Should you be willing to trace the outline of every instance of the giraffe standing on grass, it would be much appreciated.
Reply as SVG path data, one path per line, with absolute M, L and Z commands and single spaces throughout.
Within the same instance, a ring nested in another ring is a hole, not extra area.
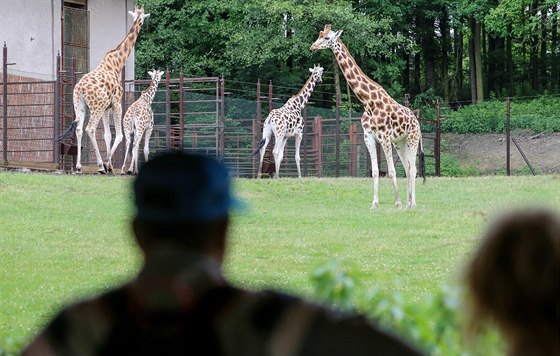
M 396 207 L 402 206 L 398 188 L 392 153 L 393 144 L 404 166 L 407 179 L 407 208 L 416 208 L 415 181 L 417 172 L 416 163 L 417 148 L 420 144 L 420 164 L 422 176 L 425 178 L 420 125 L 412 110 L 398 103 L 377 83 L 364 74 L 340 39 L 343 30 L 331 31 L 331 25 L 327 24 L 309 49 L 313 51 L 329 48 L 332 50 L 341 70 L 352 89 L 365 108 L 361 121 L 364 132 L 364 139 L 371 158 L 374 194 L 371 209 L 379 207 L 378 190 L 379 171 L 377 161 L 376 140 L 380 143 L 386 156 L 388 175 L 392 180 Z
M 322 81 L 323 68 L 317 65 L 309 69 L 311 75 L 299 93 L 290 98 L 281 108 L 272 110 L 265 121 L 263 129 L 262 138 L 253 156 L 260 153 L 257 178 L 261 178 L 263 160 L 267 146 L 271 139 L 273 133 L 276 141 L 273 151 L 276 172 L 273 178 L 279 178 L 279 170 L 283 158 L 285 145 L 289 137 L 295 137 L 295 159 L 299 178 L 301 178 L 300 163 L 300 147 L 303 134 L 304 122 L 301 111 L 308 101 L 313 91 L 316 84 Z
M 104 174 L 113 170 L 111 159 L 123 137 L 121 123 L 121 100 L 123 93 L 121 82 L 121 73 L 126 61 L 134 46 L 144 20 L 151 15 L 144 13 L 144 6 L 140 8 L 136 7 L 134 12 L 129 11 L 134 21 L 133 25 L 124 39 L 116 48 L 107 52 L 99 65 L 93 70 L 82 77 L 75 86 L 73 92 L 73 102 L 76 118 L 69 128 L 57 139 L 59 141 L 69 136 L 75 131 L 77 139 L 77 156 L 76 171 L 81 174 L 81 144 L 86 108 L 89 108 L 90 113 L 86 131 L 94 149 L 99 173 Z M 107 150 L 107 161 L 103 162 L 96 139 L 96 128 L 103 117 L 104 131 L 104 138 Z M 111 148 L 110 116 L 111 112 L 113 117 L 115 130 L 115 140 Z
M 123 119 L 123 127 L 126 144 L 125 156 L 121 170 L 121 174 L 125 174 L 125 167 L 131 144 L 133 142 L 131 162 L 127 174 L 138 174 L 138 159 L 140 142 L 144 135 L 144 149 L 143 149 L 145 161 L 148 161 L 149 151 L 149 141 L 153 128 L 154 123 L 153 112 L 151 106 L 159 84 L 164 71 L 154 70 L 148 72 L 152 80 L 150 85 L 128 109 Z

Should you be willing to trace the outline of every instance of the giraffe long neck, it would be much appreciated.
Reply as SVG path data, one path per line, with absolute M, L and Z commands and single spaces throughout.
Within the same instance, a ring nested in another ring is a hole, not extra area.
M 365 107 L 368 107 L 372 105 L 370 93 L 377 92 L 374 96 L 380 99 L 383 97 L 390 97 L 383 87 L 367 76 L 356 63 L 354 59 L 340 39 L 332 49 L 336 59 L 342 72 L 353 91 Z
M 118 74 L 123 68 L 128 57 L 133 49 L 141 27 L 141 20 L 137 19 L 129 31 L 126 36 L 116 48 L 106 53 L 106 54 L 99 66 L 106 70 L 113 71 Z
M 153 100 L 155 95 L 161 78 L 155 77 L 152 81 L 150 85 L 146 90 L 142 92 L 141 97 L 149 104 L 151 104 Z
M 308 79 L 298 94 L 297 94 L 293 97 L 290 99 L 296 104 L 297 108 L 301 110 L 307 103 L 312 93 L 317 82 L 317 81 L 316 77 L 312 74 Z

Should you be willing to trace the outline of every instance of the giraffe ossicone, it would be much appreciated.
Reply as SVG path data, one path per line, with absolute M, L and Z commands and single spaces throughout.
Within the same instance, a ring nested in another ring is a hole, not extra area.
M 123 138 L 121 121 L 122 117 L 121 99 L 123 94 L 123 88 L 121 84 L 121 72 L 135 44 L 138 35 L 145 18 L 151 16 L 144 13 L 144 7 L 139 8 L 135 5 L 135 12 L 129 11 L 133 17 L 134 23 L 126 36 L 117 47 L 107 52 L 99 65 L 93 70 L 85 74 L 77 83 L 73 91 L 73 104 L 76 117 L 68 130 L 57 139 L 63 139 L 75 131 L 77 140 L 77 154 L 76 171 L 81 174 L 81 145 L 86 109 L 90 112 L 88 123 L 85 130 L 89 137 L 95 153 L 98 172 L 104 174 L 113 171 L 112 157 Z M 107 157 L 104 163 L 96 139 L 96 129 L 101 119 L 103 120 L 104 132 L 104 139 L 107 151 Z M 112 136 L 110 126 L 112 114 L 115 130 L 115 139 L 111 147 Z
M 396 207 L 401 207 L 401 203 L 392 153 L 393 145 L 404 167 L 407 180 L 407 207 L 412 208 L 416 207 L 415 181 L 417 172 L 416 163 L 416 156 L 420 145 L 420 161 L 421 175 L 425 178 L 421 133 L 419 121 L 409 108 L 398 103 L 386 92 L 384 88 L 366 75 L 360 68 L 340 38 L 343 30 L 333 31 L 330 24 L 326 24 L 319 34 L 318 39 L 309 47 L 313 51 L 331 48 L 339 66 L 352 90 L 363 105 L 365 109 L 361 119 L 361 123 L 364 133 L 364 139 L 370 155 L 373 180 L 373 199 L 371 208 L 379 207 L 378 190 L 379 170 L 377 162 L 376 141 L 380 143 L 386 157 L 389 177 L 392 181 Z
M 123 127 L 126 145 L 125 150 L 125 155 L 121 170 L 121 174 L 125 174 L 125 167 L 129 153 L 132 153 L 130 165 L 126 173 L 129 174 L 137 174 L 139 167 L 139 148 L 142 138 L 144 138 L 144 146 L 143 151 L 145 161 L 148 161 L 149 151 L 149 141 L 153 130 L 154 122 L 154 117 L 151 105 L 157 91 L 157 88 L 164 72 L 159 70 L 155 70 L 147 72 L 151 77 L 151 82 L 148 88 L 142 92 L 140 96 L 127 110 L 123 119 Z
M 293 96 L 280 108 L 271 110 L 264 123 L 261 141 L 252 156 L 259 154 L 259 162 L 257 178 L 261 178 L 263 161 L 266 148 L 274 134 L 275 142 L 273 152 L 275 163 L 275 170 L 274 178 L 279 178 L 279 172 L 281 163 L 283 159 L 285 146 L 289 137 L 295 137 L 295 159 L 299 178 L 301 178 L 300 159 L 300 147 L 303 136 L 303 131 L 305 123 L 301 113 L 302 110 L 308 101 L 313 91 L 316 84 L 322 81 L 323 68 L 319 65 L 314 65 L 314 67 L 309 69 L 311 75 L 298 94 Z

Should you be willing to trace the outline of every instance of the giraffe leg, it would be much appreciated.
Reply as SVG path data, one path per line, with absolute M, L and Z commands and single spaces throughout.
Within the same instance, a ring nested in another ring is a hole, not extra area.
M 408 164 L 408 172 L 407 179 L 409 183 L 408 199 L 407 208 L 416 208 L 416 202 L 415 185 L 417 172 L 416 161 L 417 147 L 412 147 L 407 144 L 405 148 L 405 158 Z
M 298 178 L 301 178 L 300 161 L 300 149 L 301 143 L 303 136 L 301 132 L 297 132 L 295 136 L 295 160 L 297 168 L 298 176 Z
M 144 130 L 145 130 L 143 126 L 140 126 L 135 128 L 135 137 L 133 145 L 132 154 L 132 158 L 130 166 L 128 172 L 130 174 L 134 174 L 138 172 L 138 163 L 139 159 L 138 157 L 139 153 L 139 149 L 140 143 L 144 134 Z
M 132 114 L 126 113 L 123 122 L 123 126 L 125 141 L 125 154 L 122 167 L 121 168 L 121 175 L 125 174 L 125 167 L 127 162 L 129 151 L 131 147 L 131 139 L 132 127 L 133 119 Z
M 416 176 L 416 167 L 414 166 L 415 162 L 412 163 L 414 167 L 411 167 L 411 164 L 407 144 L 405 140 L 403 140 L 395 144 L 398 155 L 400 159 L 403 164 L 406 176 L 407 182 L 407 208 L 411 208 L 415 207 L 415 202 L 413 197 L 415 176 Z
M 372 169 L 373 187 L 373 199 L 371 209 L 375 209 L 375 208 L 379 207 L 378 190 L 379 174 L 379 170 L 377 158 L 377 152 L 375 140 L 373 133 L 364 131 L 364 139 L 365 143 L 370 155 L 371 165 Z
M 100 152 L 96 138 L 96 129 L 102 116 L 103 116 L 103 111 L 100 110 L 96 111 L 92 111 L 90 114 L 90 119 L 87 126 L 85 130 L 87 133 L 90 140 L 95 153 L 96 159 L 96 163 L 98 167 L 98 172 L 101 174 L 105 174 L 106 172 Z
M 113 116 L 115 131 L 115 140 L 110 150 L 106 151 L 108 152 L 106 164 L 108 171 L 113 171 L 112 158 L 118 146 L 123 140 L 122 125 L 122 116 L 121 103 L 120 96 L 116 96 L 112 103 L 113 109 Z M 110 126 L 109 128 L 109 136 L 110 134 Z M 109 138 L 109 145 L 110 143 L 110 136 Z
M 398 209 L 402 207 L 397 181 L 396 172 L 393 159 L 392 149 L 392 145 L 389 140 L 385 140 L 382 144 L 382 147 L 385 153 L 388 171 L 388 176 L 392 181 L 395 201 L 395 205 Z
M 74 109 L 76 116 L 75 122 L 77 122 L 76 130 L 77 148 L 77 154 L 76 169 L 77 173 L 81 173 L 81 145 L 83 134 L 83 127 L 85 120 L 86 104 L 83 99 L 74 100 Z
M 150 139 L 153 129 L 153 117 L 151 123 L 147 126 L 146 131 L 144 137 L 144 148 L 143 150 L 145 162 L 147 162 L 149 157 L 149 143 Z M 136 173 L 138 173 L 139 166 L 137 161 L 136 166 Z
M 284 150 L 288 139 L 285 135 L 281 137 L 276 137 L 275 148 L 274 146 L 273 154 L 275 158 L 275 168 L 276 172 L 275 173 L 274 178 L 279 178 L 279 172 L 281 163 L 283 159 L 284 154 Z
M 257 179 L 260 179 L 262 174 L 262 168 L 264 156 L 266 152 L 266 149 L 271 139 L 272 133 L 272 131 L 269 125 L 268 126 L 267 124 L 263 130 L 263 137 L 265 140 L 263 147 L 261 147 L 259 158 L 259 163 L 257 175 Z
M 102 116 L 103 125 L 104 131 L 104 136 L 103 134 L 105 144 L 106 146 L 106 154 L 108 158 L 110 151 L 112 135 L 110 125 L 110 112 L 109 110 L 105 110 Z M 108 166 L 107 164 L 103 163 L 103 168 L 104 172 L 102 172 L 98 170 L 100 173 L 107 173 L 111 171 Z

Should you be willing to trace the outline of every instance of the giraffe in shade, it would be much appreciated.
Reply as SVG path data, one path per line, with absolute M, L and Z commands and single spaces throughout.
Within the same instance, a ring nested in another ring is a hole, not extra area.
M 149 151 L 149 141 L 153 129 L 154 121 L 154 116 L 151 106 L 159 84 L 164 71 L 154 70 L 148 72 L 152 80 L 149 86 L 140 96 L 128 109 L 123 119 L 123 127 L 126 144 L 125 156 L 121 170 L 121 174 L 125 174 L 125 167 L 130 148 L 132 142 L 132 156 L 129 168 L 126 173 L 131 174 L 138 174 L 138 159 L 140 142 L 144 136 L 144 148 L 143 150 L 145 161 L 148 161 Z
M 424 163 L 420 125 L 412 110 L 398 103 L 385 91 L 383 87 L 368 77 L 359 67 L 340 38 L 343 30 L 331 31 L 331 25 L 327 24 L 309 49 L 313 51 L 330 48 L 334 55 L 347 81 L 355 94 L 364 106 L 365 111 L 361 119 L 365 143 L 368 149 L 371 159 L 374 192 L 371 209 L 379 207 L 378 190 L 379 170 L 377 162 L 376 141 L 380 143 L 386 157 L 389 177 L 392 181 L 396 207 L 402 206 L 398 188 L 392 152 L 392 145 L 396 148 L 398 155 L 404 166 L 407 179 L 407 208 L 416 208 L 415 181 L 417 172 L 416 161 L 418 146 L 420 146 L 420 166 L 422 176 L 425 180 Z
M 128 11 L 135 21 L 124 39 L 117 47 L 107 52 L 99 65 L 93 70 L 84 75 L 75 86 L 73 92 L 73 104 L 76 117 L 69 128 L 56 139 L 59 141 L 69 136 L 75 131 L 77 139 L 77 156 L 76 171 L 81 174 L 81 142 L 83 134 L 83 128 L 87 107 L 90 113 L 86 131 L 94 149 L 99 173 L 103 174 L 113 171 L 111 159 L 123 137 L 121 123 L 122 114 L 121 110 L 121 100 L 123 93 L 123 88 L 120 81 L 121 73 L 126 61 L 134 46 L 144 20 L 151 15 L 144 13 L 144 6 L 140 8 L 136 7 L 134 12 Z M 107 150 L 107 161 L 103 162 L 96 138 L 96 129 L 101 119 L 103 119 L 104 131 L 104 138 Z M 110 113 L 113 117 L 115 130 L 115 141 L 111 147 Z
M 265 154 L 266 148 L 270 141 L 273 134 L 275 138 L 275 145 L 273 151 L 276 172 L 273 178 L 279 178 L 279 170 L 283 158 L 285 145 L 289 137 L 295 137 L 295 159 L 299 178 L 301 178 L 300 161 L 300 147 L 303 134 L 304 122 L 301 111 L 308 101 L 313 91 L 316 84 L 322 81 L 323 67 L 316 65 L 309 69 L 311 75 L 299 93 L 290 98 L 281 108 L 273 109 L 269 114 L 264 123 L 262 139 L 252 156 L 260 154 L 257 178 L 261 178 L 262 172 L 263 159 Z

